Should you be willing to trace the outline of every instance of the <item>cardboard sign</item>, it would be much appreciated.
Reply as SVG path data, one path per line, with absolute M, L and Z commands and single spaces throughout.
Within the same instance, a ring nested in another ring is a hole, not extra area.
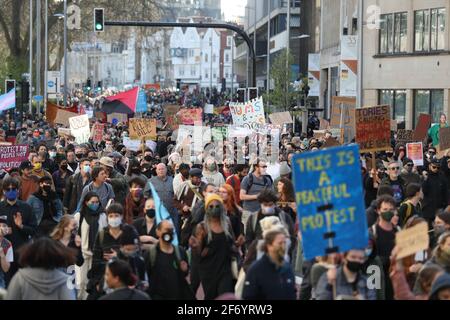
M 180 106 L 176 105 L 167 105 L 163 107 L 164 111 L 164 116 L 167 124 L 167 128 L 171 130 L 177 130 L 179 125 L 177 121 L 176 115 L 180 109 Z
M 138 151 L 142 149 L 142 141 L 140 140 L 133 140 L 127 137 L 124 137 L 123 139 L 123 143 L 126 148 L 133 151 Z M 147 140 L 145 143 L 146 146 L 150 148 L 154 153 L 156 149 L 156 142 L 155 142 L 151 140 Z
M 320 121 L 320 126 L 319 130 L 325 130 L 329 129 L 330 125 L 330 123 L 326 120 L 321 118 Z
M 383 105 L 381 106 L 368 107 L 356 109 L 356 141 L 360 146 L 361 152 L 371 152 L 387 150 L 391 148 L 390 121 L 390 105 Z
M 8 146 L 0 145 L 0 170 L 5 169 L 18 168 L 21 162 L 27 160 L 29 151 L 29 145 L 16 145 Z
M 200 108 L 196 108 L 192 109 L 182 109 L 178 111 L 177 115 L 178 121 L 180 124 L 187 125 L 194 125 L 194 123 L 198 122 L 202 122 L 202 118 L 203 110 Z
M 439 133 L 439 146 L 440 150 L 446 150 L 450 148 L 450 127 L 445 127 L 447 128 L 440 128 Z
M 327 139 L 322 146 L 322 148 L 327 148 L 339 146 L 341 145 L 339 141 L 335 138 L 333 137 L 331 137 Z
M 79 144 L 86 143 L 89 141 L 90 136 L 91 132 L 90 133 L 89 119 L 87 115 L 80 115 L 82 116 L 72 117 L 69 120 L 71 133 L 75 138 L 75 142 Z
M 408 143 L 414 142 L 413 135 L 414 135 L 414 131 L 413 130 L 409 130 L 399 129 L 397 132 L 397 143 L 407 144 Z
M 232 116 L 234 125 L 242 126 L 246 127 L 250 129 L 256 129 L 266 124 L 264 111 L 263 98 L 259 97 L 244 104 L 240 103 L 236 103 L 230 104 L 230 109 Z
M 117 113 L 107 114 L 107 122 L 113 124 L 113 125 L 117 125 L 119 123 L 127 123 L 128 119 L 128 115 L 126 114 Z
M 129 120 L 129 134 L 131 139 L 135 139 L 140 140 L 144 138 L 146 139 L 155 140 L 157 135 L 156 130 L 156 119 L 141 119 L 133 118 Z
M 97 143 L 102 141 L 103 139 L 104 128 L 104 124 L 101 124 L 97 123 L 93 125 L 91 137 L 93 138 L 93 141 Z
M 418 123 L 414 132 L 413 139 L 415 141 L 422 141 L 427 137 L 429 126 L 430 128 L 431 122 L 431 116 L 427 114 L 420 114 Z
M 70 126 L 69 119 L 78 115 L 79 114 L 75 113 L 59 109 L 58 108 L 57 113 L 54 122 L 54 123 L 64 125 L 65 127 L 69 127 Z
M 396 244 L 399 250 L 397 255 L 397 259 L 401 259 L 412 255 L 420 251 L 427 250 L 429 246 L 428 223 L 424 222 L 415 226 L 401 231 L 396 233 Z
M 352 145 L 298 154 L 292 159 L 294 184 L 296 196 L 299 224 L 303 240 L 304 257 L 308 260 L 335 252 L 343 252 L 353 249 L 364 249 L 368 244 L 368 230 L 359 160 L 359 149 L 357 145 Z
M 73 137 L 73 136 L 70 129 L 66 128 L 58 128 L 58 132 L 57 130 L 59 136 Z
M 416 143 L 410 143 L 406 144 L 406 157 L 412 160 L 415 166 L 422 166 L 424 165 L 423 152 L 423 146 L 422 142 L 418 142 Z
M 291 114 L 288 112 L 277 112 L 279 113 L 274 113 L 268 116 L 272 124 L 282 126 L 285 124 L 289 124 L 293 123 Z
M 330 124 L 331 128 L 339 128 L 344 129 L 344 136 L 343 143 L 350 143 L 355 137 L 355 132 L 356 128 L 355 122 L 355 118 L 356 98 L 338 97 L 332 97 L 332 111 Z

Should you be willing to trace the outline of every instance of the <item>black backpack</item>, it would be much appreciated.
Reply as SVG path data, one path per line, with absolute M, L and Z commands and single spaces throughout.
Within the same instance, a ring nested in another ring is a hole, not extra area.
M 269 175 L 264 175 L 263 178 L 263 186 L 267 188 L 268 187 L 273 185 L 273 180 L 271 176 Z M 253 173 L 249 173 L 248 178 L 248 182 L 246 190 L 247 195 L 249 191 L 250 190 L 254 183 Z

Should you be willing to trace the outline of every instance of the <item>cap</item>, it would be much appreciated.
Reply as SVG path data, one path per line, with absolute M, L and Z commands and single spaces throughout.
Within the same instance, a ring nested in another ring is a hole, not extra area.
M 219 195 L 215 194 L 210 194 L 206 197 L 205 202 L 205 208 L 207 208 L 211 202 L 215 200 L 221 202 L 219 203 L 223 204 L 223 200 Z
M 102 165 L 109 167 L 114 168 L 114 164 L 113 160 L 109 157 L 102 157 L 99 162 Z
M 409 163 L 413 163 L 413 160 L 409 159 L 410 158 L 405 157 L 402 162 L 404 167 L 406 165 Z
M 440 166 L 441 165 L 440 160 L 436 159 L 438 158 L 433 158 L 430 163 L 431 164 L 436 166 Z
M 5 215 L 0 215 L 0 223 L 7 224 L 7 216 Z
M 193 177 L 199 177 L 199 178 L 203 177 L 202 172 L 202 170 L 198 168 L 193 168 L 189 171 L 189 175 Z
M 19 165 L 19 170 L 30 169 L 34 168 L 33 167 L 32 163 L 31 162 L 27 160 L 28 161 L 25 161 L 21 162 L 20 167 Z
M 139 243 L 139 235 L 134 227 L 130 225 L 124 225 L 122 228 L 122 233 L 119 240 L 120 245 L 138 245 Z

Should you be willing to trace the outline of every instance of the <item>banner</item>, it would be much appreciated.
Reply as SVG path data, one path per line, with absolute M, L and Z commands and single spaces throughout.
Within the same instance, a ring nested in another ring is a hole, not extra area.
M 202 117 L 203 111 L 201 108 L 195 108 L 191 109 L 183 108 L 178 111 L 177 115 L 178 121 L 180 124 L 187 125 L 194 125 L 194 123 L 203 121 Z
M 409 256 L 413 255 L 418 252 L 426 250 L 429 248 L 429 244 L 428 225 L 425 221 L 415 226 L 401 231 L 396 233 L 396 245 L 399 250 L 397 254 L 397 259 L 402 259 Z
M 354 139 L 356 134 L 355 131 L 355 118 L 356 98 L 336 97 L 332 97 L 332 112 L 331 116 L 330 127 L 337 129 L 337 128 L 344 129 L 343 139 L 343 143 L 350 143 Z
M 359 147 L 354 144 L 349 146 L 338 147 L 295 155 L 292 160 L 293 168 L 293 177 L 300 230 L 303 240 L 304 256 L 306 260 L 336 252 L 341 253 L 353 249 L 364 249 L 368 244 L 368 231 L 359 159 Z
M 431 116 L 428 114 L 420 114 L 418 123 L 416 127 L 414 132 L 413 139 L 415 141 L 422 141 L 427 137 L 429 126 L 430 128 L 431 122 Z
M 166 121 L 167 125 L 167 129 L 174 130 L 178 129 L 179 124 L 177 121 L 176 115 L 180 109 L 180 106 L 176 105 L 166 105 L 163 107 L 164 113 L 164 117 Z
M 71 133 L 75 138 L 75 142 L 79 144 L 86 143 L 89 141 L 90 136 L 91 132 L 90 133 L 89 119 L 87 115 L 80 115 L 82 116 L 72 117 L 69 120 Z
M 123 139 L 123 143 L 126 148 L 133 151 L 137 152 L 138 151 L 142 148 L 142 141 L 140 140 L 133 140 L 128 137 L 124 137 Z M 149 148 L 154 152 L 155 152 L 156 148 L 156 142 L 155 142 L 151 140 L 147 140 L 145 143 L 145 145 Z
M 104 128 L 104 124 L 95 123 L 93 127 L 91 136 L 93 140 L 93 141 L 97 143 L 102 141 L 103 139 Z
M 356 141 L 359 145 L 362 153 L 367 152 L 383 151 L 391 148 L 390 121 L 390 105 L 383 105 L 381 106 L 368 107 L 356 109 Z
M 320 54 L 309 54 L 308 57 L 308 85 L 310 89 L 309 92 L 308 96 L 311 97 L 319 97 L 320 95 L 320 74 L 321 70 L 320 65 Z
M 423 152 L 423 146 L 422 142 L 417 142 L 415 143 L 410 143 L 406 144 L 406 157 L 412 160 L 415 166 L 422 166 L 424 165 Z
M 339 95 L 346 97 L 357 97 L 357 81 L 358 65 L 357 52 L 358 36 L 342 36 L 341 43 L 341 51 L 340 74 L 340 86 Z
M 233 120 L 234 125 L 242 126 L 246 127 L 250 129 L 255 129 L 266 124 L 264 111 L 263 98 L 259 97 L 244 104 L 239 103 L 233 104 L 230 103 L 230 108 Z
M 107 122 L 113 124 L 113 125 L 117 125 L 119 123 L 127 123 L 128 119 L 128 115 L 127 114 L 117 113 L 112 113 L 107 115 Z
M 129 120 L 129 134 L 131 139 L 135 139 L 142 140 L 143 138 L 152 140 L 156 140 L 157 135 L 156 124 L 156 119 L 141 119 L 133 118 Z
M 285 124 L 289 124 L 293 123 L 291 114 L 288 112 L 279 112 L 277 113 L 273 113 L 269 115 L 269 118 L 272 124 L 282 126 Z
M 18 168 L 22 161 L 26 161 L 28 157 L 29 149 L 29 145 L 18 145 L 6 146 L 0 145 L 0 170 L 5 169 Z

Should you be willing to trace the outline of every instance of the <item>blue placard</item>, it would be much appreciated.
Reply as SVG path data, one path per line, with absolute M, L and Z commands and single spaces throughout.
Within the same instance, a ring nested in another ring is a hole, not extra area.
M 368 244 L 368 230 L 364 204 L 361 171 L 359 156 L 359 146 L 351 145 L 295 155 L 293 159 L 293 175 L 298 213 L 299 225 L 301 232 L 305 259 L 312 259 L 318 256 L 323 256 L 334 251 L 343 252 L 353 249 L 364 249 Z
M 147 112 L 147 98 L 144 90 L 139 90 L 139 92 L 138 99 L 136 107 L 136 112 Z

